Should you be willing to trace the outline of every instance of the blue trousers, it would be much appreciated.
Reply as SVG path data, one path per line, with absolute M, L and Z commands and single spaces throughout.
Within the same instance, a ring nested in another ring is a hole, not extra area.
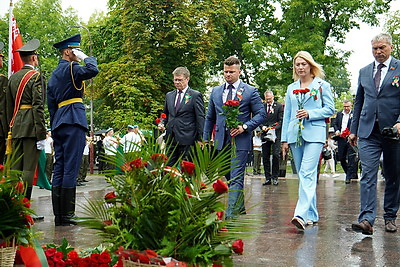
M 52 186 L 59 186 L 65 188 L 72 188 L 76 187 L 77 178 L 79 171 L 86 139 L 86 129 L 78 125 L 70 125 L 64 124 L 52 131 L 52 135 L 54 142 L 55 160 L 53 174 L 53 179 Z
M 323 143 L 311 142 L 307 142 L 303 140 L 303 145 L 298 147 L 294 144 L 290 144 L 291 151 L 294 159 L 298 175 L 299 181 L 298 201 L 295 209 L 294 216 L 299 216 L 305 221 L 310 220 L 314 222 L 318 222 L 319 218 L 316 203 L 316 191 L 317 181 L 318 165 L 321 152 L 323 147 Z
M 385 140 L 380 133 L 378 125 L 376 124 L 371 135 L 367 138 L 360 138 L 358 142 L 360 160 L 362 168 L 362 172 L 360 184 L 360 212 L 358 220 L 360 222 L 365 219 L 373 226 L 377 212 L 377 176 L 381 154 L 383 151 L 383 166 L 385 177 L 384 208 L 384 219 L 396 219 L 399 207 L 400 173 L 400 154 L 400 144 Z
M 237 150 L 235 157 L 232 157 L 231 162 L 231 171 L 226 176 L 228 183 L 229 188 L 228 197 L 228 207 L 226 211 L 226 218 L 231 218 L 236 216 L 241 213 L 245 212 L 244 199 L 244 176 L 246 165 L 247 160 L 248 152 L 247 150 Z

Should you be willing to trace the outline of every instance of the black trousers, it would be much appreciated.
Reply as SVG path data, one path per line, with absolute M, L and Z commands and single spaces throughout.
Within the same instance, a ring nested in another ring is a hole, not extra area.
M 347 141 L 347 140 L 343 138 L 339 138 L 337 141 L 338 143 L 338 158 L 344 171 L 346 174 L 346 179 L 357 179 L 357 167 L 358 163 L 356 158 L 356 153 Z
M 272 179 L 277 179 L 279 174 L 279 170 L 280 152 L 281 142 L 277 139 L 275 142 L 269 141 L 264 142 L 262 145 L 262 155 L 264 170 L 266 180 L 268 181 Z M 270 160 L 272 154 L 272 166 Z

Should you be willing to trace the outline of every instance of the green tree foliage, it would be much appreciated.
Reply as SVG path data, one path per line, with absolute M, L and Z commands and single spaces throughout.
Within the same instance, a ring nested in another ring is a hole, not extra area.
M 345 66 L 350 53 L 334 48 L 334 42 L 343 43 L 346 33 L 353 28 L 358 28 L 360 20 L 374 26 L 378 23 L 376 15 L 388 10 L 388 2 L 381 1 L 337 0 L 312 1 L 298 0 L 279 0 L 282 11 L 282 17 L 279 21 L 278 27 L 275 31 L 244 44 L 245 59 L 253 63 L 255 82 L 261 87 L 267 87 L 281 93 L 285 92 L 285 88 L 292 80 L 292 58 L 298 51 L 303 50 L 309 51 L 317 62 L 323 64 L 327 75 L 327 80 L 340 92 L 349 88 L 350 84 Z
M 231 16 L 229 8 L 233 4 L 228 0 L 208 1 L 190 1 L 162 0 L 152 1 L 126 0 L 124 1 L 110 1 L 111 13 L 110 17 L 101 23 L 104 25 L 94 29 L 98 38 L 104 38 L 106 44 L 110 38 L 114 38 L 116 34 L 119 41 L 114 49 L 118 52 L 113 53 L 111 48 L 104 60 L 110 59 L 112 61 L 101 64 L 101 73 L 94 81 L 102 81 L 96 85 L 97 98 L 101 100 L 98 107 L 103 113 L 101 125 L 108 126 L 125 127 L 127 123 L 138 123 L 149 126 L 158 115 L 162 108 L 166 92 L 174 88 L 172 81 L 172 71 L 179 66 L 186 66 L 191 72 L 190 87 L 205 92 L 207 74 L 210 60 L 215 56 L 215 50 L 221 42 L 222 37 L 216 27 Z
M 384 26 L 385 31 L 391 34 L 393 41 L 392 39 L 393 48 L 392 55 L 396 58 L 400 58 L 400 34 L 399 30 L 400 26 L 400 15 L 396 12 L 392 12 L 388 17 L 388 18 Z

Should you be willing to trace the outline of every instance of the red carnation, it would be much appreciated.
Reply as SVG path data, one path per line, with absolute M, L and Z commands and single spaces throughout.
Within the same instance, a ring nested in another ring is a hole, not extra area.
M 56 252 L 56 248 L 48 248 L 47 250 L 46 248 L 45 254 L 47 258 L 52 258 Z
M 192 198 L 192 196 L 189 186 L 187 186 L 186 185 L 185 190 L 189 198 Z
M 347 127 L 340 135 L 340 137 L 345 138 L 347 138 L 351 133 Z
M 161 119 L 159 118 L 158 117 L 155 121 L 156 124 L 160 124 L 161 123 Z
M 167 117 L 168 116 L 164 113 L 161 113 L 160 117 L 163 119 L 166 119 Z
M 58 251 L 57 253 L 56 251 L 53 257 L 53 259 L 55 263 L 62 260 L 63 258 L 63 253 Z
M 75 259 L 79 258 L 79 257 L 78 253 L 74 250 L 71 250 L 73 251 L 68 252 L 67 256 L 69 256 L 67 257 L 71 259 Z
M 182 161 L 181 164 L 181 168 L 182 172 L 189 174 L 187 175 L 192 175 L 194 174 L 195 164 L 191 162 L 187 161 Z
M 117 197 L 114 191 L 112 192 L 110 192 L 105 195 L 105 200 L 108 204 L 109 203 L 115 202 L 115 201 Z
M 25 214 L 25 220 L 28 228 L 30 228 L 30 226 L 34 224 L 34 220 L 33 219 L 29 214 Z
M 154 153 L 156 154 L 152 154 L 150 158 L 155 162 L 167 162 L 168 158 L 165 154 L 161 153 Z
M 104 251 L 100 254 L 99 258 L 99 262 L 102 263 L 110 263 L 111 261 L 111 257 L 109 252 L 108 251 Z
M 223 218 L 224 212 L 222 211 L 218 211 L 220 212 L 216 212 L 217 218 L 219 220 L 223 220 Z
M 238 254 L 242 254 L 244 250 L 243 247 L 244 245 L 242 239 L 238 239 L 232 243 L 232 248 L 234 252 Z
M 218 179 L 213 185 L 213 187 L 215 191 L 216 192 L 221 194 L 226 192 L 228 191 L 228 187 L 222 180 Z
M 0 171 L 4 171 L 4 165 L 0 164 Z
M 147 164 L 143 163 L 143 162 L 141 158 L 138 158 L 134 160 L 129 163 L 132 168 L 136 168 L 137 169 L 142 168 Z
M 25 207 L 30 208 L 31 205 L 29 199 L 28 200 L 25 196 L 23 199 L 23 203 Z
M 95 263 L 99 263 L 100 255 L 99 253 L 92 253 L 90 256 L 91 260 Z
M 132 166 L 131 168 L 130 163 L 124 163 L 124 164 L 120 166 L 121 170 L 125 172 L 128 172 L 132 170 Z
M 16 191 L 19 193 L 23 193 L 24 191 L 24 184 L 20 181 L 19 180 L 15 186 Z
M 200 189 L 203 190 L 207 188 L 207 185 L 203 182 L 201 182 L 201 184 Z

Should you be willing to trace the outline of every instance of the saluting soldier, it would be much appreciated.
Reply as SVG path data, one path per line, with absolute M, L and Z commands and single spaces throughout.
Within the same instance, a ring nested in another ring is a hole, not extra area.
M 48 84 L 48 105 L 50 116 L 51 129 L 54 142 L 55 160 L 53 173 L 52 194 L 53 211 L 55 216 L 55 225 L 67 226 L 77 224 L 73 218 L 75 211 L 75 201 L 77 178 L 84 149 L 86 140 L 86 133 L 88 128 L 84 105 L 82 99 L 85 87 L 84 81 L 94 77 L 98 74 L 97 59 L 84 54 L 80 47 L 81 36 L 78 34 L 52 45 L 60 51 L 62 57 L 57 67 L 53 72 Z M 85 67 L 77 63 L 84 60 Z
M 23 181 L 27 184 L 26 197 L 30 200 L 32 192 L 32 185 L 36 167 L 38 162 L 40 150 L 44 149 L 46 134 L 43 92 L 41 77 L 40 73 L 34 67 L 39 65 L 38 55 L 36 51 L 40 47 L 40 42 L 36 39 L 32 39 L 18 50 L 24 65 L 21 70 L 11 75 L 6 92 L 6 115 L 8 130 L 12 137 L 12 148 L 15 158 L 23 157 L 10 168 L 21 170 Z M 43 219 L 41 217 L 36 219 Z
M 5 114 L 5 93 L 8 83 L 8 79 L 5 75 L 1 74 L 0 75 L 0 164 L 3 164 L 4 160 L 6 144 L 5 142 L 7 135 L 7 130 Z M 4 47 L 4 43 L 0 41 L 0 68 L 4 67 L 3 66 L 3 62 L 4 56 L 1 51 Z

